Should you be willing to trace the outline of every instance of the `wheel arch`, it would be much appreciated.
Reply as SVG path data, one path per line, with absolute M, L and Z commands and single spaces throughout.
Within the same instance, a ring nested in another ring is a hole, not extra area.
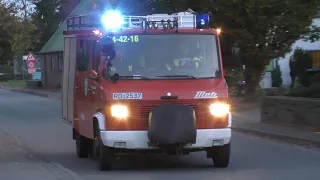
M 100 131 L 102 130 L 106 130 L 105 126 L 106 128 L 105 116 L 104 114 L 100 112 L 96 112 L 93 116 L 92 119 L 93 117 L 93 128 L 94 128 L 98 127 Z

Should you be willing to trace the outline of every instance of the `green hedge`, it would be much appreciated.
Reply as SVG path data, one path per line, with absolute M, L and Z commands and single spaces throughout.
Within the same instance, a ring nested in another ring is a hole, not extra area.
M 316 84 L 312 84 L 311 86 L 307 87 L 303 87 L 297 88 L 293 90 L 289 93 L 288 92 L 287 96 L 300 97 L 318 98 L 320 98 L 320 84 L 318 83 Z
M 4 82 L 5 81 L 15 80 L 30 79 L 31 77 L 31 75 L 27 75 L 23 76 L 24 75 L 18 75 L 6 74 L 4 75 L 0 75 L 0 81 Z

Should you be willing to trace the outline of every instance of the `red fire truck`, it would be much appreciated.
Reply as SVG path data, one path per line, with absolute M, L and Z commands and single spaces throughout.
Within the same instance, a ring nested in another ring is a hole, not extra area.
M 228 88 L 224 77 L 221 53 L 219 41 L 219 30 L 209 28 L 210 14 L 197 14 L 190 12 L 184 12 L 172 14 L 155 14 L 144 16 L 123 16 L 117 11 L 113 10 L 102 14 L 91 14 L 67 18 L 68 29 L 64 32 L 63 96 L 62 101 L 63 119 L 73 126 L 73 138 L 76 142 L 76 151 L 79 158 L 91 157 L 97 160 L 100 170 L 109 170 L 115 158 L 124 153 L 163 153 L 171 155 L 184 154 L 199 151 L 207 151 L 207 157 L 212 159 L 215 167 L 227 167 L 229 163 L 231 134 L 231 124 L 232 118 L 228 101 Z

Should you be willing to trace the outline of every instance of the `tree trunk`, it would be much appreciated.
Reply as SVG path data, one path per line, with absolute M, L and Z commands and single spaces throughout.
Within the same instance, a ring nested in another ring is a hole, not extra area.
M 259 100 L 260 96 L 260 80 L 262 72 L 260 68 L 257 68 L 253 66 L 247 66 L 246 65 L 244 74 L 245 78 L 245 95 L 246 93 L 245 99 L 246 101 L 250 101 L 250 102 L 254 101 Z

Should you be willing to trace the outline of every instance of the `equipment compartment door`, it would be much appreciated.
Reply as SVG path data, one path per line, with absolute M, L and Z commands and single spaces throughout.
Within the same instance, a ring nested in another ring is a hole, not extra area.
M 74 94 L 75 72 L 76 66 L 75 68 L 76 60 L 76 38 L 74 37 L 65 37 L 64 42 L 64 46 L 63 67 L 63 73 L 62 102 L 62 119 L 69 124 L 73 124 L 74 118 Z

